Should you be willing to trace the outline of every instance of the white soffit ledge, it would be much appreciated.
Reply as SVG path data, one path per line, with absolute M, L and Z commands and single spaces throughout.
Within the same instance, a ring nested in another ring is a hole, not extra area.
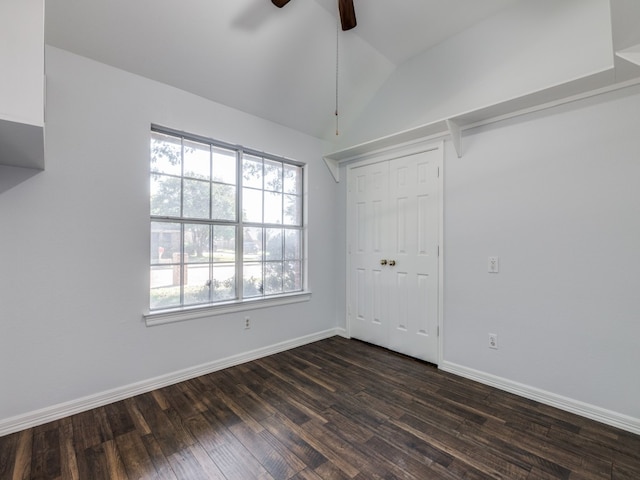
M 616 52 L 617 56 L 626 60 L 630 62 L 640 66 L 640 43 L 631 47 Z

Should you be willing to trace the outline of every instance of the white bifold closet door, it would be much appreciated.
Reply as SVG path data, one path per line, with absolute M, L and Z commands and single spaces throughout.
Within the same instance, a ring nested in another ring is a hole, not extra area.
M 351 336 L 405 354 L 434 363 L 438 361 L 438 274 L 440 193 L 439 169 L 442 159 L 442 150 L 437 149 L 361 166 L 349 168 L 348 207 L 348 300 L 349 332 Z

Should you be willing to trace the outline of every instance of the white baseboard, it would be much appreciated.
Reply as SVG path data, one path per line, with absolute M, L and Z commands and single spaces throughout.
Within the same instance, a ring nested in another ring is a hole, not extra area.
M 444 361 L 438 366 L 441 370 L 473 380 L 523 397 L 612 426 L 640 435 L 640 419 L 625 415 L 576 400 L 490 374 L 453 363 Z
M 344 329 L 335 328 L 272 345 L 193 367 L 103 392 L 5 419 L 0 420 L 0 437 L 102 406 L 203 375 L 278 353 L 301 346 L 338 335 L 344 336 Z
M 336 335 L 340 336 L 346 339 L 350 339 L 351 338 L 346 329 L 344 328 L 336 328 L 335 331 Z

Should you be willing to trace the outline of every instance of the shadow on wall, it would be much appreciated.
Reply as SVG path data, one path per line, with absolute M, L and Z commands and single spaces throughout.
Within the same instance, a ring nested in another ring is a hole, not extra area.
M 2 165 L 0 165 L 0 194 L 1 194 L 41 172 L 43 170 Z

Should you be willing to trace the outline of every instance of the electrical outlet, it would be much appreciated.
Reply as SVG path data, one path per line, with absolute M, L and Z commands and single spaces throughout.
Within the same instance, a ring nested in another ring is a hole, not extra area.
M 249 316 L 246 316 L 245 319 L 245 324 L 244 328 L 246 329 L 250 329 L 251 327 L 251 320 Z
M 488 272 L 491 273 L 499 273 L 499 257 L 495 256 L 490 256 L 488 259 Z
M 494 349 L 498 349 L 498 335 L 494 333 L 489 333 L 489 348 Z

